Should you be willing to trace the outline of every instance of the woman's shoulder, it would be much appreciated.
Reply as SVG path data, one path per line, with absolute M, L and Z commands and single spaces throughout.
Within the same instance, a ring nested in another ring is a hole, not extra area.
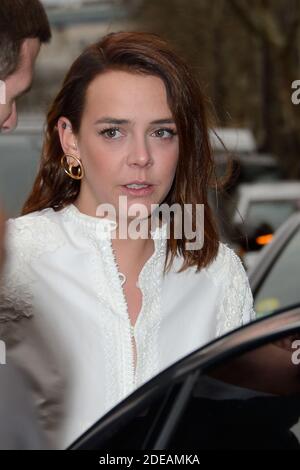
M 44 252 L 57 248 L 64 243 L 64 237 L 57 219 L 55 211 L 51 208 L 47 208 L 42 210 L 34 212 L 14 218 L 8 219 L 6 223 L 6 250 L 8 254 L 13 254 L 24 261 L 27 259 L 31 259 L 35 258 Z
M 49 208 L 27 214 L 13 219 L 9 219 L 6 223 L 5 246 L 5 260 L 2 273 L 0 287 L 0 324 L 9 320 L 17 319 L 27 317 L 31 317 L 33 313 L 32 288 L 36 279 L 32 269 L 34 263 L 39 261 L 44 254 L 55 251 L 64 245 L 65 241 L 53 209 Z
M 229 247 L 227 244 L 220 241 L 218 245 L 218 249 L 216 255 L 209 264 L 199 270 L 194 265 L 186 270 L 187 274 L 192 273 L 198 275 L 202 275 L 204 272 L 216 284 L 223 284 L 224 279 L 228 279 L 232 276 L 229 275 L 244 275 L 244 273 L 246 277 L 245 269 L 239 256 L 235 253 L 234 249 Z M 176 273 L 178 269 L 182 267 L 183 261 L 183 256 L 176 256 L 173 262 L 173 271 Z
M 48 208 L 40 210 L 13 218 L 9 218 L 6 223 L 8 231 L 12 233 L 17 233 L 25 230 L 29 230 L 39 228 L 41 229 L 47 225 L 51 224 L 51 217 L 54 211 L 52 208 Z
M 223 290 L 223 298 L 218 316 L 217 336 L 248 323 L 256 318 L 256 316 L 253 305 L 253 297 L 247 274 L 241 260 L 234 250 L 224 243 L 220 243 L 218 253 L 215 259 L 207 269 L 208 273 L 214 282 L 218 284 Z
M 224 281 L 229 281 L 236 277 L 243 278 L 248 275 L 246 275 L 245 269 L 241 260 L 235 252 L 233 248 L 229 247 L 226 243 L 219 242 L 218 252 L 215 258 L 205 269 L 208 275 L 217 283 L 224 283 Z
M 218 299 L 218 308 L 215 310 L 216 314 L 216 335 L 219 336 L 233 329 L 241 326 L 256 318 L 255 312 L 253 308 L 253 297 L 246 271 L 239 256 L 235 253 L 234 249 L 229 247 L 226 243 L 219 242 L 217 254 L 210 264 L 198 271 L 194 266 L 187 270 L 187 279 L 193 286 L 199 282 L 199 288 L 205 274 L 209 280 L 210 285 L 215 287 L 211 290 L 207 289 L 203 294 L 203 290 L 199 289 L 199 294 L 201 291 L 201 303 L 202 301 L 202 296 L 208 294 L 212 299 L 214 291 Z M 205 288 L 206 290 L 206 283 L 204 283 Z

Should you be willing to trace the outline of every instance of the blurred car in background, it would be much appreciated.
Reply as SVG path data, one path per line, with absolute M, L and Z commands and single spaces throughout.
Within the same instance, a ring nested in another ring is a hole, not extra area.
M 292 309 L 287 309 L 278 314 L 255 321 L 191 353 L 165 370 L 141 387 L 110 411 L 71 446 L 69 450 L 95 450 L 104 452 L 116 450 L 166 450 L 172 452 L 189 450 L 189 454 L 204 450 L 300 450 L 300 376 L 299 372 L 300 350 L 296 351 L 293 347 L 300 336 L 300 305 Z
M 238 253 L 241 257 L 247 269 L 253 268 L 258 259 L 257 256 L 262 247 L 270 243 L 276 230 L 294 213 L 300 210 L 300 182 L 284 181 L 270 182 L 240 185 L 238 189 L 236 209 L 233 219 L 233 223 L 236 233 L 236 241 L 240 247 Z
M 237 243 L 237 232 L 236 228 L 232 222 L 237 212 L 237 207 L 239 200 L 239 189 L 241 185 L 257 183 L 272 182 L 282 180 L 284 176 L 278 161 L 274 155 L 259 152 L 256 143 L 254 136 L 251 130 L 246 128 L 217 128 L 210 131 L 211 144 L 216 166 L 216 176 L 221 179 L 227 175 L 227 171 L 231 166 L 231 176 L 221 191 L 210 190 L 210 202 L 217 219 L 219 231 L 221 235 L 222 241 L 230 244 L 238 252 L 239 247 Z
M 229 161 L 232 160 L 233 166 L 233 179 L 230 183 L 231 190 L 235 189 L 237 185 L 244 183 L 250 183 L 260 181 L 274 181 L 283 178 L 282 172 L 278 164 L 277 160 L 273 155 L 264 153 L 258 151 L 254 135 L 250 129 L 244 128 L 216 128 L 210 131 L 210 140 L 218 175 L 224 175 Z
M 254 301 L 254 308 L 258 316 L 263 316 L 271 314 L 275 312 L 279 309 L 285 308 L 300 303 L 300 212 L 292 215 L 276 232 L 271 243 L 265 246 L 259 255 L 256 265 L 248 272 L 250 285 L 253 293 Z

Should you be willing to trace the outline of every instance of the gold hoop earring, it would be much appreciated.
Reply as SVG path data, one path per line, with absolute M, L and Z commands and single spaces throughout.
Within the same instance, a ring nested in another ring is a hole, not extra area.
M 67 175 L 73 179 L 77 180 L 81 180 L 84 176 L 84 169 L 81 161 L 79 158 L 69 154 L 64 154 L 62 158 L 61 159 L 61 165 Z M 75 167 L 74 165 L 70 164 L 68 164 L 67 157 L 72 158 L 79 164 Z M 77 174 L 73 174 L 73 168 L 77 168 Z M 67 164 L 67 169 L 66 167 Z

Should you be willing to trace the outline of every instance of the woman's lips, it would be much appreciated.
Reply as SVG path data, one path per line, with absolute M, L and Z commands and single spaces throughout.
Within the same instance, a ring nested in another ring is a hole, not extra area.
M 154 190 L 154 185 L 148 185 L 147 187 L 136 189 L 138 188 L 128 188 L 127 186 L 123 185 L 121 187 L 125 193 L 125 194 L 135 196 L 146 196 L 152 194 Z

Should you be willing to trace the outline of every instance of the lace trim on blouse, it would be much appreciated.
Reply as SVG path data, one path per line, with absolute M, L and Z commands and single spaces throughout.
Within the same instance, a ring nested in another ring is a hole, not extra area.
M 152 256 L 147 260 L 140 273 L 137 286 L 142 290 L 142 307 L 135 326 L 131 327 L 128 315 L 128 307 L 119 276 L 119 269 L 112 245 L 111 238 L 111 232 L 115 227 L 114 222 L 107 219 L 101 219 L 83 214 L 72 204 L 64 209 L 64 215 L 77 223 L 80 230 L 89 242 L 93 252 L 92 261 L 92 269 L 94 282 L 97 287 L 97 297 L 106 309 L 105 315 L 99 316 L 104 338 L 104 349 L 107 385 L 106 389 L 105 408 L 109 409 L 125 396 L 131 393 L 137 385 L 147 381 L 160 370 L 160 364 L 158 350 L 158 336 L 161 319 L 161 293 L 163 269 L 165 260 L 167 228 L 166 224 L 151 231 L 155 246 L 155 250 Z M 132 329 L 136 338 L 137 358 L 137 367 L 135 374 L 132 359 L 133 350 L 132 339 Z M 116 345 L 115 338 L 121 339 Z M 147 312 L 144 311 L 147 306 Z
M 210 275 L 215 283 L 220 283 L 223 287 L 223 299 L 217 314 L 216 336 L 218 337 L 223 335 L 234 329 L 241 327 L 242 325 L 255 319 L 256 315 L 253 306 L 253 296 L 250 287 L 248 278 L 240 258 L 236 255 L 234 251 L 225 244 L 220 243 L 217 258 L 207 269 L 208 274 Z
M 55 251 L 65 243 L 64 239 L 58 234 L 57 224 L 53 222 L 46 216 L 41 216 L 34 218 L 27 216 L 16 219 L 9 219 L 7 222 L 7 261 L 4 268 L 3 277 L 0 284 L 0 322 L 19 319 L 23 317 L 31 317 L 33 313 L 33 301 L 32 286 L 35 281 L 35 277 L 30 268 L 31 264 L 45 253 Z

